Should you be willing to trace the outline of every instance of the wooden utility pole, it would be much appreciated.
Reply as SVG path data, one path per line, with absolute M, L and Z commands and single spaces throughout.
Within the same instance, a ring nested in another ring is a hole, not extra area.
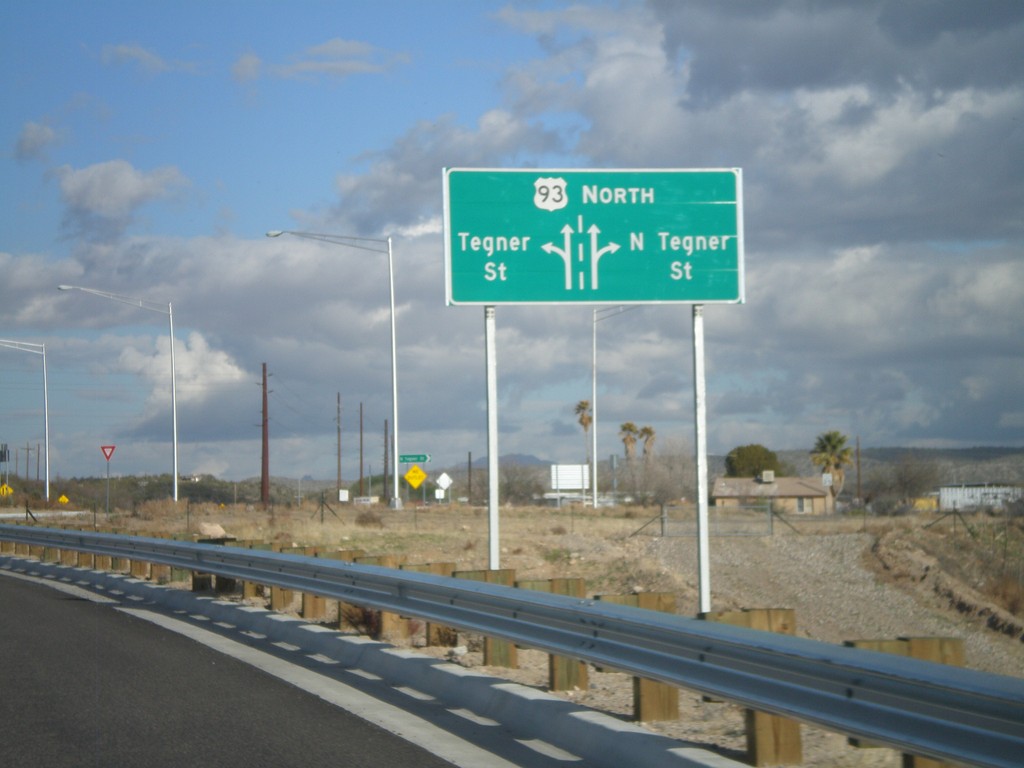
M 262 367 L 262 451 L 261 474 L 261 501 L 265 507 L 269 504 L 269 452 L 268 383 L 267 364 L 263 362 Z
M 860 443 L 859 434 L 856 439 L 856 461 L 857 483 L 856 494 L 858 503 L 863 504 L 863 500 L 861 488 L 861 462 Z
M 364 451 L 363 428 L 363 403 L 360 401 L 359 420 L 359 447 L 360 453 L 359 468 L 359 481 L 360 497 L 365 497 L 364 484 Z

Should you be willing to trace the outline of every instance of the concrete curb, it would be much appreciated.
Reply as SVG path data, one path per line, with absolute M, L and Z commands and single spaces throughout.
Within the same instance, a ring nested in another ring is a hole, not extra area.
M 449 706 L 462 707 L 506 725 L 509 729 L 539 739 L 582 758 L 588 765 L 611 768 L 633 765 L 657 768 L 738 768 L 744 764 L 650 731 L 606 714 L 529 687 L 377 641 L 351 636 L 293 617 L 234 602 L 207 597 L 118 574 L 0 555 L 0 569 L 39 574 L 43 581 L 58 580 L 81 586 L 84 582 L 110 594 L 121 594 L 169 609 L 203 617 L 265 636 L 271 642 L 289 643 L 310 654 L 320 653 L 344 666 L 370 672 L 391 686 L 410 686 Z

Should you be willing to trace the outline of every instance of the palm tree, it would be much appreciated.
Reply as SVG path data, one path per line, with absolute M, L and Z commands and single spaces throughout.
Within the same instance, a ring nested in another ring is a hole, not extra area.
M 833 500 L 838 496 L 842 489 L 845 477 L 843 467 L 851 463 L 852 455 L 852 449 L 846 445 L 847 437 L 838 431 L 833 430 L 819 435 L 811 452 L 811 460 L 814 465 L 820 467 L 823 473 L 831 473 L 833 480 L 830 490 Z
M 574 411 L 578 418 L 578 423 L 583 427 L 585 443 L 585 463 L 589 463 L 590 456 L 589 449 L 588 433 L 593 419 L 591 405 L 588 400 L 581 400 L 576 405 Z
M 634 457 L 637 440 L 639 436 L 639 430 L 633 422 L 626 422 L 620 425 L 620 437 L 624 443 L 625 455 L 627 462 L 631 464 Z
M 638 437 L 643 440 L 643 456 L 645 464 L 649 462 L 652 455 L 656 436 L 654 428 L 650 426 L 643 426 L 638 432 Z

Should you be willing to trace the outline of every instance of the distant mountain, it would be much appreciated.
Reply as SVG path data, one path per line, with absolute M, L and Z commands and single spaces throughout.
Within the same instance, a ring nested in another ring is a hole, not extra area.
M 499 456 L 499 465 L 510 464 L 525 466 L 545 467 L 550 466 L 553 462 L 531 455 L 514 453 Z M 473 468 L 486 469 L 488 465 L 488 456 L 473 460 L 472 464 Z
M 962 449 L 941 449 L 894 447 L 877 448 L 862 448 L 860 452 L 860 471 L 865 478 L 873 471 L 907 461 L 933 464 L 943 484 L 970 484 L 991 483 L 1024 484 L 1024 447 L 978 447 Z M 776 452 L 780 460 L 791 465 L 799 476 L 810 476 L 820 471 L 811 464 L 809 451 L 785 450 Z M 853 456 L 854 463 L 847 471 L 847 478 L 853 478 L 856 471 L 856 455 Z M 721 472 L 724 473 L 724 457 L 722 457 Z

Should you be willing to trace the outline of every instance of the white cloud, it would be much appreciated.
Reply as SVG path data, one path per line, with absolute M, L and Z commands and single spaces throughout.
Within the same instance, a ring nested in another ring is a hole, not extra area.
M 57 139 L 57 134 L 49 125 L 32 122 L 28 122 L 23 127 L 15 145 L 15 154 L 20 160 L 37 159 L 44 156 L 46 149 L 53 145 Z
M 136 63 L 145 70 L 151 72 L 160 72 L 167 71 L 171 68 L 161 57 L 137 44 L 120 44 L 118 45 L 105 45 L 101 52 L 101 61 L 106 64 Z
M 104 45 L 100 54 L 100 59 L 103 64 L 114 65 L 134 64 L 146 72 L 154 74 L 174 71 L 195 73 L 198 67 L 192 62 L 180 61 L 169 61 L 159 55 L 137 43 L 127 44 L 112 44 Z
M 849 185 L 865 185 L 874 183 L 901 166 L 912 156 L 929 149 L 939 153 L 945 141 L 956 134 L 965 121 L 990 120 L 1019 112 L 1024 102 L 1024 91 L 990 93 L 967 89 L 946 93 L 927 94 L 905 88 L 890 99 L 879 100 L 878 95 L 862 84 L 815 91 L 800 90 L 795 94 L 794 107 L 806 115 L 808 128 L 817 139 L 817 145 L 794 166 L 796 170 L 805 174 L 830 174 Z M 859 113 L 859 119 L 850 121 L 850 115 Z
M 254 80 L 259 77 L 262 67 L 262 60 L 256 55 L 251 53 L 247 53 L 242 55 L 237 59 L 232 68 L 232 74 L 235 79 L 242 82 Z
M 335 38 L 308 48 L 290 64 L 277 65 L 272 71 L 278 76 L 286 79 L 311 75 L 323 75 L 342 79 L 355 74 L 374 74 L 384 72 L 396 64 L 406 61 L 405 56 L 389 52 L 365 42 Z
M 138 170 L 125 160 L 112 160 L 77 169 L 65 165 L 58 168 L 54 172 L 59 181 L 62 197 L 68 209 L 68 218 L 82 229 L 89 230 L 98 220 L 122 229 L 139 207 L 152 201 L 167 198 L 188 182 L 177 168 L 168 166 L 146 172 Z
M 185 339 L 175 338 L 175 390 L 179 408 L 199 407 L 223 389 L 251 379 L 251 375 L 238 365 L 226 351 L 212 349 L 201 333 L 193 331 Z M 121 370 L 144 378 L 149 385 L 148 408 L 152 413 L 166 411 L 170 398 L 170 339 L 168 335 L 155 337 L 153 350 L 145 350 L 130 345 L 123 348 L 119 360 Z

